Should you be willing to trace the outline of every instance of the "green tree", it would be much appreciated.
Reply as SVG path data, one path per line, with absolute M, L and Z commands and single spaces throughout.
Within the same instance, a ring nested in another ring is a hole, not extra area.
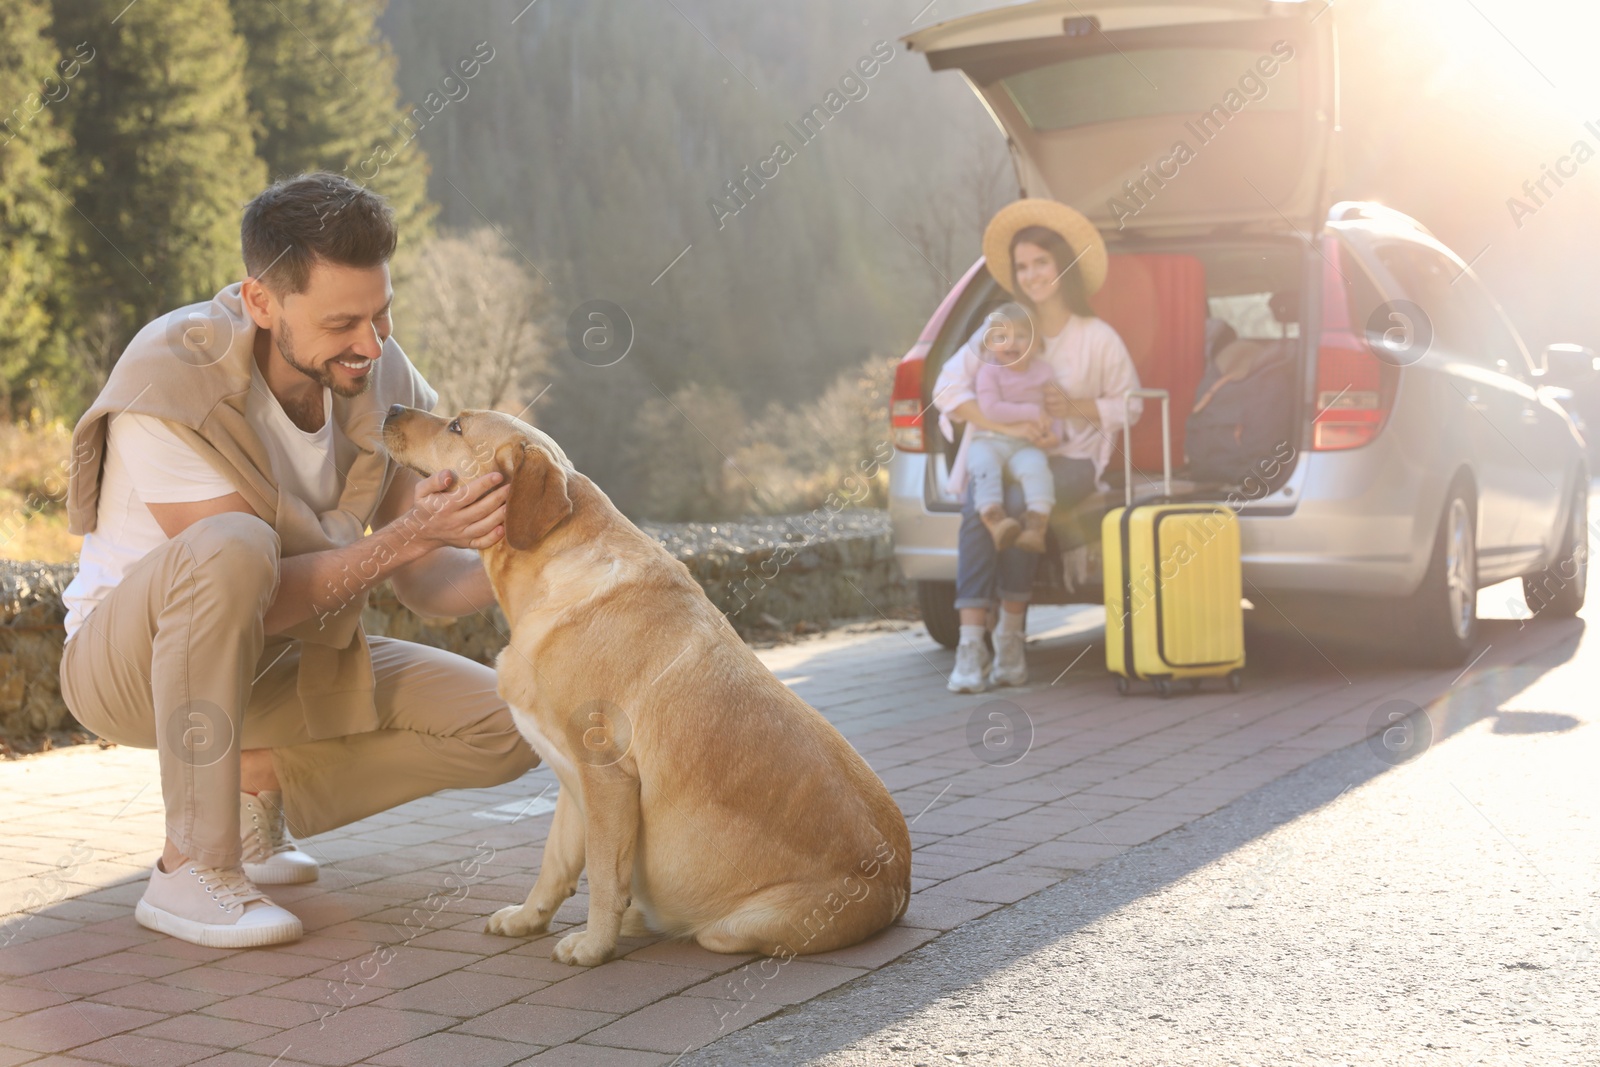
M 260 128 L 257 150 L 273 179 L 319 168 L 340 173 L 388 197 L 396 212 L 403 247 L 426 236 L 436 209 L 427 197 L 428 159 L 413 133 L 412 107 L 401 108 L 394 53 L 375 25 L 386 0 L 348 0 L 334 4 L 319 0 L 232 0 L 234 19 L 249 49 L 246 71 L 250 109 Z
M 100 351 L 112 359 L 138 328 L 160 313 L 210 296 L 241 274 L 238 231 L 241 208 L 264 185 L 265 169 L 257 155 L 245 91 L 243 42 L 235 31 L 227 0 L 175 0 L 127 5 L 126 0 L 56 0 L 54 31 L 58 46 L 67 50 L 85 41 L 96 51 L 93 63 L 81 76 L 68 113 L 76 150 L 70 193 L 74 203 L 71 257 L 79 314 L 86 320 L 112 324 L 106 330 L 120 342 Z
M 45 0 L 0 0 L 0 106 L 6 109 L 0 116 L 0 376 L 0 416 L 12 415 L 27 404 L 33 380 L 59 375 L 64 346 L 59 309 L 53 295 L 62 273 L 64 247 L 59 237 L 67 201 L 54 188 L 53 170 L 70 141 L 56 120 L 59 108 L 69 102 L 75 79 L 63 76 L 77 64 L 76 57 L 62 55 L 46 33 L 50 10 Z

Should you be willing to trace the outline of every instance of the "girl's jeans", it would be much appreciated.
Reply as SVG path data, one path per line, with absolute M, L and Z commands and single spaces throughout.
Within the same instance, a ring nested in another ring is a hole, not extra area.
M 969 447 L 967 466 L 972 481 L 975 509 L 980 512 L 991 505 L 1003 503 L 1003 482 L 1007 474 L 1021 485 L 1027 510 L 1048 514 L 1055 505 L 1055 493 L 1051 471 L 1045 453 L 1024 438 L 977 430 Z
M 991 535 L 980 519 L 974 497 L 976 479 L 969 478 L 969 486 L 964 503 L 959 537 L 955 608 L 993 608 L 1000 600 L 1025 603 L 1029 601 L 1040 555 L 1013 548 L 998 553 Z M 1056 456 L 1046 456 L 1060 506 L 1070 508 L 1094 491 L 1096 483 L 1094 464 L 1088 460 Z M 1004 502 L 1008 513 L 1019 516 L 1025 506 L 1021 486 L 1013 483 L 1005 485 Z

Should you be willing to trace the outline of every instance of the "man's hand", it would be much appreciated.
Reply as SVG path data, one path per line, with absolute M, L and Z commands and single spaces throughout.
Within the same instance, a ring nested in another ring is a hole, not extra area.
M 502 539 L 510 486 L 501 484 L 505 477 L 496 470 L 462 483 L 454 471 L 445 469 L 418 483 L 412 507 L 400 521 L 426 548 L 451 547 L 473 549 L 487 548 Z

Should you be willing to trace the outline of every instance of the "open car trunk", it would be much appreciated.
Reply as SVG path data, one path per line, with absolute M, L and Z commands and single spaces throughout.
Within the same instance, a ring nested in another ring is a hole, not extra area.
M 1196 0 L 1186 3 L 1131 0 L 1037 0 L 936 24 L 905 37 L 909 48 L 925 53 L 933 70 L 960 69 L 1008 136 L 1023 195 L 1060 200 L 1087 214 L 1113 242 L 1119 235 L 1215 232 L 1219 229 L 1316 234 L 1326 209 L 1337 94 L 1333 19 L 1324 0 Z

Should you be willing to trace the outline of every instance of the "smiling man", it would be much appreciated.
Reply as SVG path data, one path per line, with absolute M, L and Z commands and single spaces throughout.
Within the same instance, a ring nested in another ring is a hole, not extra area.
M 61 677 L 64 699 L 79 721 L 109 741 L 158 751 L 168 839 L 135 915 L 143 925 L 199 944 L 236 949 L 300 937 L 302 923 L 256 887 L 315 880 L 317 861 L 290 836 L 307 837 L 444 788 L 486 786 L 513 780 L 538 763 L 497 694 L 493 669 L 432 647 L 364 635 L 360 618 L 369 588 L 388 578 L 403 604 L 429 616 L 457 616 L 489 606 L 494 598 L 476 551 L 502 538 L 507 488 L 496 472 L 442 471 L 425 480 L 392 462 L 380 445 L 383 414 L 392 403 L 430 409 L 438 398 L 392 338 L 389 262 L 397 241 L 393 211 L 382 198 L 338 175 L 317 172 L 277 182 L 246 206 L 241 231 L 246 277 L 205 302 L 170 312 L 138 332 L 74 434 L 68 506 L 70 528 L 84 536 L 78 575 L 64 595 L 68 610 Z

